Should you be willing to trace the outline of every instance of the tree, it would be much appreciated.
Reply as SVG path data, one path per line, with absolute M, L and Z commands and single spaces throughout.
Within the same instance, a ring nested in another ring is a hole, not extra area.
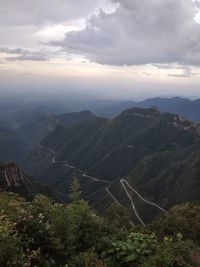
M 74 202 L 80 201 L 81 197 L 80 196 L 81 194 L 80 189 L 80 185 L 77 177 L 74 176 L 72 180 L 72 182 L 70 188 L 70 199 L 73 203 Z
M 127 209 L 126 208 L 119 205 L 115 203 L 113 203 L 108 207 L 106 211 L 105 216 L 109 221 L 110 222 L 115 225 L 119 228 L 125 230 L 125 231 L 133 227 L 133 224 L 131 220 L 131 216 Z

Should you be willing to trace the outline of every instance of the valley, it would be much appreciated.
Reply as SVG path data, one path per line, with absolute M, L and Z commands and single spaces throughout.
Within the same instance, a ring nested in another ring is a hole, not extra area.
M 199 162 L 199 148 L 200 144 L 199 131 L 199 125 L 188 121 L 174 114 L 164 113 L 152 108 L 148 109 L 134 108 L 125 111 L 115 118 L 110 120 L 97 117 L 70 128 L 59 126 L 42 140 L 41 144 L 33 149 L 29 155 L 24 166 L 27 172 L 39 181 L 43 181 L 64 194 L 69 194 L 68 189 L 74 175 L 79 179 L 82 190 L 82 195 L 93 206 L 101 212 L 105 211 L 113 201 L 132 210 L 133 218 L 133 223 L 146 224 L 158 215 L 165 214 L 167 209 L 180 202 L 198 200 L 200 189 L 199 185 L 193 188 L 193 183 L 198 183 L 198 163 L 195 165 L 191 162 Z M 175 187 L 170 181 L 176 177 Z M 186 172 L 191 178 L 185 179 Z M 187 169 L 182 172 L 182 165 Z M 181 186 L 183 191 L 178 192 Z
M 22 113 L 10 116 L 8 125 L 12 134 L 18 136 L 23 148 L 23 154 L 21 147 L 14 157 L 5 157 L 7 152 L 1 154 L 0 161 L 5 162 L 9 159 L 21 165 L 25 172 L 32 176 L 35 181 L 46 184 L 56 190 L 61 196 L 62 201 L 68 201 L 70 185 L 74 176 L 78 178 L 81 186 L 82 196 L 96 209 L 103 214 L 113 201 L 131 210 L 134 224 L 146 224 L 157 216 L 164 214 L 166 210 L 178 203 L 199 200 L 200 188 L 198 183 L 199 167 L 200 127 L 198 123 L 189 121 L 181 116 L 176 114 L 163 112 L 155 108 L 144 108 L 134 107 L 125 110 L 112 119 L 99 117 L 89 111 L 73 112 L 61 114 L 47 114 L 43 116 L 41 112 L 32 111 L 22 116 Z M 23 125 L 20 129 L 21 133 L 12 127 L 23 118 Z M 49 118 L 54 121 L 52 127 L 41 130 L 49 124 Z M 33 140 L 27 144 L 25 134 Z M 2 134 L 5 127 L 5 122 L 2 126 Z M 12 149 L 11 142 L 8 147 Z
M 134 189 L 133 189 L 125 179 L 119 177 L 121 185 L 123 188 L 125 192 L 131 203 L 131 205 L 133 209 L 133 211 L 138 220 L 143 226 L 145 225 L 143 221 L 139 215 L 137 211 L 131 195 L 129 194 L 127 189 L 126 186 L 133 192 L 144 202 L 150 205 L 154 206 L 160 210 L 164 213 L 167 214 L 167 211 L 165 210 L 161 207 L 156 204 L 145 199 Z M 68 168 L 75 170 L 75 171 L 80 173 L 82 177 L 93 180 L 95 182 L 99 182 L 108 184 L 112 184 L 110 180 L 105 180 L 99 179 L 95 177 L 91 176 L 86 172 L 74 166 L 69 165 L 65 160 L 61 160 L 57 161 L 56 158 L 56 153 L 52 149 L 39 145 L 39 148 L 45 150 L 52 155 L 52 159 L 51 163 L 54 164 L 60 163 L 64 164 L 65 167 Z M 104 187 L 105 190 L 117 204 L 121 206 L 120 202 L 116 198 L 111 192 L 109 189 L 109 186 Z
M 163 253 L 170 249 L 170 259 L 177 261 L 177 255 L 171 257 L 172 253 L 180 253 L 185 245 L 184 257 L 188 251 L 198 253 L 192 242 L 198 243 L 197 231 L 192 227 L 194 220 L 198 230 L 198 214 L 200 197 L 200 125 L 195 122 L 188 121 L 180 115 L 162 112 L 156 108 L 137 108 L 126 109 L 113 119 L 98 117 L 87 111 L 58 115 L 65 121 L 59 121 L 36 141 L 25 145 L 26 149 L 22 154 L 20 149 L 16 151 L 16 163 L 6 163 L 6 154 L 1 154 L 0 175 L 0 200 L 2 224 L 8 223 L 3 218 L 9 218 L 23 242 L 19 245 L 30 247 L 32 243 L 37 247 L 41 247 L 41 255 L 36 259 L 39 264 L 42 256 L 47 263 L 46 252 L 46 246 L 54 262 L 63 264 L 67 258 L 70 266 L 75 267 L 78 261 L 75 255 L 81 251 L 96 246 L 94 265 L 98 257 L 99 262 L 110 260 L 109 251 L 115 251 L 116 244 L 122 247 L 122 252 L 125 256 L 124 248 L 131 245 L 130 250 L 126 252 L 129 258 L 132 253 L 132 242 L 145 240 L 149 244 L 155 243 L 156 250 L 149 251 L 150 255 L 158 255 L 156 259 L 163 261 Z M 23 145 L 23 133 L 19 137 L 17 131 L 10 129 L 11 135 L 5 135 L 5 125 L 2 125 L 0 138 L 6 136 L 7 140 L 8 152 L 12 151 L 12 138 L 18 138 Z M 32 122 L 28 120 L 27 128 L 29 132 L 27 138 L 32 132 L 34 137 L 46 123 L 46 119 L 37 125 L 37 120 L 30 126 Z M 26 250 L 27 262 L 30 261 L 29 250 Z M 152 259 L 145 254 L 145 258 L 139 256 L 138 260 L 145 259 Z M 110 266 L 117 266 L 114 258 Z M 185 261 L 198 262 L 192 258 Z M 134 258 L 130 258 L 130 262 L 137 262 Z M 99 243 L 103 252 L 99 252 Z M 27 237 L 31 240 L 28 244 Z M 55 239 L 59 246 L 55 245 Z M 121 264 L 120 266 L 132 266 Z M 73 252 L 69 253 L 74 246 Z M 13 237 L 12 231 L 9 235 Z M 0 148 L 3 149 L 2 142 Z

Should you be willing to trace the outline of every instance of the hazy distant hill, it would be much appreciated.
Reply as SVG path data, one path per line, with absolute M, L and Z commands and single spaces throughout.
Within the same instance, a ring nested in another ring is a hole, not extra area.
M 173 98 L 154 98 L 145 100 L 137 104 L 140 107 L 147 108 L 153 106 L 155 106 L 162 111 L 167 112 L 179 114 L 183 116 L 189 120 L 197 122 L 200 122 L 200 99 L 195 100 L 191 100 L 186 98 L 175 97 Z
M 114 195 L 125 205 L 129 205 L 129 201 L 124 193 L 120 182 L 120 178 L 126 177 L 131 185 L 135 187 L 141 194 L 167 208 L 177 203 L 187 201 L 200 199 L 199 169 L 200 147 L 200 125 L 189 122 L 182 117 L 174 114 L 162 113 L 153 108 L 149 109 L 134 108 L 125 111 L 115 118 L 111 120 L 99 118 L 97 117 L 71 128 L 67 128 L 63 126 L 58 127 L 45 138 L 42 143 L 42 147 L 35 148 L 29 156 L 26 165 L 27 169 L 37 178 L 46 177 L 45 182 L 49 183 L 62 192 L 66 192 L 68 184 L 74 173 L 80 177 L 83 188 L 83 194 L 97 207 L 102 211 L 113 201 L 105 189 L 107 185 Z M 146 209 L 139 199 L 135 199 L 141 214 L 145 214 L 147 221 L 156 215 L 151 209 Z M 56 164 L 53 160 L 57 160 Z
M 19 134 L 23 140 L 24 140 L 28 143 L 33 146 L 39 144 L 42 139 L 49 133 L 55 129 L 58 125 L 64 125 L 67 127 L 71 127 L 75 125 L 90 119 L 94 117 L 95 115 L 88 111 L 84 111 L 80 112 L 75 112 L 58 115 L 39 112 L 32 114 L 28 117 L 20 124 L 16 130 Z
M 4 125 L 0 124 L 0 161 L 14 161 L 19 163 L 25 156 L 28 150 L 28 146 L 24 143 L 18 134 L 11 130 L 6 128 Z
M 71 127 L 78 124 L 93 118 L 96 116 L 91 112 L 87 110 L 83 110 L 85 111 L 75 112 L 68 113 L 57 115 L 56 114 L 55 118 L 64 125 L 68 127 Z
M 97 110 L 96 113 L 97 115 L 109 117 L 111 118 L 114 117 L 120 113 L 125 109 L 133 107 L 149 108 L 154 106 L 158 108 L 160 110 L 164 112 L 174 113 L 179 114 L 183 116 L 189 120 L 196 122 L 200 122 L 200 99 L 194 100 L 193 101 L 187 98 L 176 97 L 170 98 L 163 98 L 157 97 L 155 98 L 151 98 L 140 102 L 128 101 L 120 102 L 116 104 L 110 105 L 109 107 Z

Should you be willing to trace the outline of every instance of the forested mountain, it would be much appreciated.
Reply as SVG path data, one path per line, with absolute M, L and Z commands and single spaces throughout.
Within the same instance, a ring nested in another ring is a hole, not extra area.
M 114 104 L 111 103 L 109 107 L 101 109 L 101 108 L 95 111 L 97 115 L 109 117 L 111 118 L 114 117 L 120 113 L 125 109 L 136 107 L 145 108 L 150 108 L 154 106 L 158 108 L 160 111 L 178 114 L 183 116 L 189 120 L 196 122 L 200 122 L 200 99 L 192 100 L 191 100 L 187 98 L 176 97 L 170 98 L 165 98 L 157 97 L 155 98 L 150 98 L 139 102 L 131 101 L 125 101 Z
M 200 125 L 186 120 L 179 115 L 159 112 L 156 108 L 145 109 L 139 108 L 133 108 L 124 111 L 114 119 L 95 117 L 87 112 L 82 114 L 83 121 L 74 126 L 69 115 L 60 117 L 64 120 L 43 139 L 41 143 L 34 148 L 23 163 L 27 173 L 35 177 L 37 181 L 33 180 L 21 170 L 19 166 L 14 163 L 0 164 L 0 242 L 1 246 L 0 261 L 0 266 L 19 267 L 27 266 L 56 267 L 127 267 L 131 266 L 146 267 L 174 267 L 178 266 L 187 267 L 199 267 L 200 244 L 199 231 L 200 189 Z M 73 119 L 80 118 L 78 114 L 73 114 Z M 92 208 L 82 198 L 86 199 L 91 204 Z
M 71 127 L 75 125 L 88 120 L 94 117 L 94 116 L 91 112 L 87 111 L 82 111 L 80 112 L 75 112 L 56 115 L 58 114 L 52 114 L 41 112 L 36 112 L 25 118 L 24 118 L 23 122 L 18 124 L 18 126 L 16 130 L 19 134 L 23 140 L 24 140 L 32 146 L 39 144 L 42 139 L 49 133 L 55 129 L 57 125 L 63 125 L 67 127 Z
M 83 122 L 91 119 L 95 117 L 95 115 L 91 112 L 87 110 L 83 110 L 85 111 L 75 112 L 68 113 L 56 115 L 55 118 L 61 123 L 67 127 L 71 127 Z
M 25 143 L 30 147 L 32 147 L 40 143 L 40 142 L 46 135 L 52 131 L 59 125 L 63 125 L 67 127 L 71 127 L 75 125 L 95 117 L 95 115 L 91 112 L 86 110 L 78 112 L 65 113 L 61 114 L 56 114 L 46 111 L 41 108 L 35 109 L 37 108 L 27 108 L 21 107 L 16 104 L 11 104 L 9 105 L 7 104 L 0 106 L 0 120 L 5 127 L 18 135 L 21 139 Z
M 80 178 L 80 182 L 83 187 L 83 195 L 90 200 L 92 204 L 100 210 L 105 210 L 113 200 L 108 190 L 124 205 L 129 207 L 130 202 L 123 188 L 121 180 L 125 177 L 129 184 L 143 196 L 155 203 L 160 204 L 163 208 L 168 208 L 177 203 L 198 200 L 200 195 L 199 172 L 200 125 L 188 121 L 179 115 L 163 113 L 154 108 L 148 109 L 134 108 L 125 111 L 115 118 L 111 120 L 99 118 L 97 117 L 69 129 L 63 126 L 58 127 L 43 140 L 41 146 L 35 148 L 29 156 L 26 163 L 26 168 L 31 174 L 39 179 L 45 176 L 45 181 L 61 191 L 67 193 L 68 184 L 75 173 Z M 139 211 L 144 221 L 148 221 L 157 215 L 159 210 L 155 210 L 155 207 L 149 208 L 136 193 L 132 193 Z

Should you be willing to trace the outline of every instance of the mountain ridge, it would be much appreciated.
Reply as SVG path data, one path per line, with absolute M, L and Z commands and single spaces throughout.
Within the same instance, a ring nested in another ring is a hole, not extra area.
M 42 146 L 54 151 L 53 154 L 40 148 L 35 148 L 29 156 L 27 160 L 27 168 L 33 176 L 40 180 L 42 177 L 46 177 L 45 182 L 58 189 L 62 192 L 66 194 L 71 180 L 74 175 L 78 177 L 83 188 L 83 196 L 91 202 L 94 206 L 103 212 L 112 203 L 113 199 L 111 194 L 125 206 L 131 208 L 129 199 L 127 198 L 119 181 L 126 178 L 127 182 L 137 190 L 140 194 L 148 199 L 152 199 L 164 208 L 169 208 L 178 202 L 198 200 L 198 194 L 200 186 L 198 186 L 198 175 L 194 175 L 192 170 L 197 168 L 192 162 L 193 157 L 198 162 L 199 153 L 198 149 L 200 141 L 199 130 L 199 124 L 188 121 L 179 115 L 162 112 L 154 108 L 146 109 L 134 108 L 125 111 L 115 118 L 111 120 L 99 118 L 97 117 L 69 129 L 63 126 L 56 129 L 41 142 Z M 157 215 L 157 210 L 147 208 L 135 194 L 137 208 L 146 223 Z M 186 193 L 184 198 L 177 192 L 180 185 L 185 192 L 192 188 L 192 183 L 197 185 L 193 194 Z M 171 179 L 175 180 L 177 184 L 172 192 L 170 187 Z M 186 183 L 184 170 L 191 179 L 191 183 Z M 163 187 L 167 188 L 165 194 L 160 194 L 156 193 Z M 152 173 L 151 168 L 158 170 Z M 156 167 L 155 159 L 159 159 Z M 148 171 L 152 175 L 146 176 Z M 181 171 L 181 166 L 184 166 L 183 171 Z M 110 181 L 106 186 L 105 181 Z M 175 194 L 173 198 L 171 193 Z
M 173 113 L 181 115 L 189 120 L 193 121 L 194 122 L 200 122 L 200 99 L 192 100 L 188 98 L 176 97 L 169 98 L 159 97 L 156 97 L 152 98 L 148 98 L 144 100 L 136 102 L 137 101 L 122 101 L 118 103 L 112 104 L 108 107 L 103 109 L 100 108 L 94 112 L 98 115 L 101 116 L 105 116 L 111 118 L 115 117 L 116 116 L 121 113 L 124 109 L 136 107 L 143 108 L 149 108 L 154 106 L 158 108 L 160 111 L 165 112 Z

